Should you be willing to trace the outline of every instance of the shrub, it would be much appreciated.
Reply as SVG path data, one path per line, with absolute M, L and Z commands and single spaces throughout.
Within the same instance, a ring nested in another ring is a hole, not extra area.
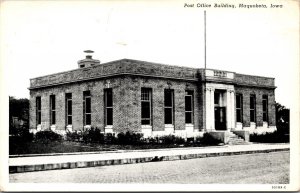
M 32 133 L 29 133 L 29 130 L 25 128 L 14 128 L 14 134 L 9 138 L 10 142 L 16 143 L 19 144 L 23 144 L 27 142 L 31 142 L 33 140 L 34 136 Z
M 135 145 L 144 143 L 144 140 L 141 138 L 143 138 L 143 134 L 141 133 L 137 133 L 129 131 L 125 132 L 127 133 L 122 132 L 117 135 L 117 140 L 119 144 L 128 145 Z
M 82 133 L 80 132 L 73 131 L 75 132 L 67 132 L 66 135 L 66 140 L 71 141 L 77 142 L 81 140 L 82 138 Z
M 166 145 L 177 144 L 184 144 L 185 142 L 186 141 L 182 138 L 177 136 L 171 135 L 166 135 L 164 136 L 158 137 L 158 141 L 157 139 L 158 142 Z
M 117 143 L 117 139 L 114 134 L 110 133 L 108 133 L 104 135 L 104 143 L 109 144 L 113 144 Z
M 47 131 L 40 131 L 36 133 L 35 137 L 35 141 L 44 142 L 42 143 L 47 143 L 57 141 L 62 141 L 63 137 L 61 135 L 54 132 L 50 130 L 45 130 Z
M 208 133 L 204 133 L 203 137 L 202 137 L 199 139 L 198 139 L 200 143 L 200 144 L 207 145 L 217 145 L 223 141 L 220 140 L 215 138 Z M 196 140 L 197 142 L 197 139 Z
M 250 141 L 253 142 L 270 143 L 284 143 L 289 142 L 289 135 L 284 133 L 280 131 L 274 131 L 273 133 L 269 132 L 261 134 L 257 134 L 257 133 L 250 134 Z
M 97 128 L 92 127 L 92 128 L 83 132 L 82 133 L 82 140 L 86 143 L 104 143 L 104 134 L 101 133 L 100 129 L 96 127 Z

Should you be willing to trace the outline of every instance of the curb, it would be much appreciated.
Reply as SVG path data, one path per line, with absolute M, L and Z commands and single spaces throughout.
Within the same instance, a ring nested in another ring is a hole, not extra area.
M 51 170 L 66 169 L 81 168 L 103 166 L 129 164 L 143 163 L 148 162 L 165 161 L 184 160 L 189 159 L 202 158 L 211 157 L 224 156 L 239 155 L 243 154 L 266 153 L 284 151 L 289 151 L 291 148 L 278 148 L 276 149 L 257 150 L 239 151 L 226 152 L 212 153 L 208 153 L 186 154 L 177 155 L 163 156 L 157 156 L 134 158 L 112 159 L 105 160 L 91 161 L 81 161 L 75 162 L 55 163 L 45 164 L 31 165 L 9 166 L 9 173 L 20 173 L 27 172 L 42 171 Z

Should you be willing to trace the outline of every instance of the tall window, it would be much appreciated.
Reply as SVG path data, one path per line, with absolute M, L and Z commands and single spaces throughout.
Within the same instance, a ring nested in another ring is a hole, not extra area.
M 66 115 L 67 125 L 72 125 L 72 93 L 66 93 Z
M 263 95 L 262 101 L 263 105 L 263 120 L 264 122 L 268 122 L 268 96 L 267 95 Z
M 55 125 L 56 123 L 56 108 L 55 99 L 55 95 L 50 95 L 50 121 L 51 125 Z
M 90 91 L 84 91 L 83 96 L 84 97 L 83 106 L 84 107 L 83 109 L 84 113 L 83 111 L 84 117 L 84 125 L 91 125 L 91 98 Z
M 174 91 L 170 89 L 165 89 L 164 96 L 164 102 L 165 118 L 165 124 L 173 124 L 174 120 L 174 114 L 173 116 L 174 110 Z
M 192 124 L 193 122 L 193 91 L 186 91 L 185 94 L 185 123 L 188 124 Z
M 243 105 L 243 101 L 242 96 L 241 94 L 237 94 L 236 97 L 236 120 L 237 122 L 241 122 L 242 124 L 243 120 L 243 107 L 242 109 Z
M 250 122 L 256 122 L 256 100 L 255 95 L 250 95 Z
M 142 88 L 141 91 L 141 124 L 144 125 L 151 125 L 152 113 L 152 106 L 151 102 L 152 98 L 152 92 L 151 88 Z
M 41 124 L 41 97 L 36 97 L 36 121 L 37 125 Z
M 105 124 L 106 126 L 111 125 L 113 125 L 113 93 L 111 88 L 107 89 L 104 90 L 105 106 Z

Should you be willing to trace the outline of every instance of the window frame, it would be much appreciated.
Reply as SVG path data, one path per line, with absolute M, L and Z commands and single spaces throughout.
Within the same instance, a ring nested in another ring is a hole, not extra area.
M 104 118 L 105 126 L 113 126 L 113 92 L 112 88 L 108 88 L 104 89 L 104 112 L 105 110 L 104 114 Z M 111 93 L 110 95 L 111 97 L 111 106 L 108 106 L 107 104 L 108 94 Z M 108 117 L 108 110 L 111 109 L 111 119 L 111 123 L 108 124 L 108 120 L 110 120 Z
M 73 107 L 72 100 L 72 93 L 66 93 L 66 125 L 71 125 L 73 124 L 72 117 L 73 108 L 72 105 Z M 70 103 L 71 109 L 69 106 L 69 101 L 71 104 Z M 71 121 L 70 123 L 69 121 L 69 117 Z
M 236 96 L 236 122 L 241 123 L 243 123 L 243 95 L 239 93 L 237 93 Z M 239 98 L 239 106 L 241 107 L 238 107 L 238 96 Z M 238 113 L 240 117 L 240 120 L 238 120 Z
M 250 122 L 254 122 L 255 124 L 256 120 L 256 98 L 255 94 L 251 94 L 250 97 L 250 103 L 249 107 L 250 111 Z M 253 103 L 253 107 L 252 108 L 251 103 Z M 253 120 L 252 118 L 253 115 Z
M 83 114 L 84 114 L 83 118 L 84 126 L 90 126 L 91 124 L 91 113 L 92 115 L 91 108 L 91 95 L 90 91 L 84 91 L 83 94 Z M 89 104 L 90 102 L 89 106 L 90 108 L 89 111 L 91 112 L 87 112 L 87 99 L 89 99 Z M 90 120 L 89 119 L 90 124 L 88 124 L 88 117 Z
M 41 125 L 41 96 L 37 96 L 36 99 L 36 125 Z
M 50 95 L 50 125 L 56 125 L 56 99 L 55 95 Z
M 185 93 L 185 124 L 194 124 L 194 91 L 192 90 L 186 90 Z M 187 110 L 186 103 L 187 97 L 191 98 L 190 99 L 191 110 Z M 191 122 L 188 123 L 187 120 L 187 114 L 190 114 L 191 118 Z
M 263 95 L 262 98 L 262 106 L 263 118 L 263 122 L 268 122 L 268 95 Z M 266 108 L 264 111 L 264 107 Z
M 164 92 L 164 124 L 167 125 L 174 125 L 175 120 L 174 113 L 174 90 L 172 89 L 165 89 Z M 166 106 L 166 95 L 169 91 L 171 95 L 171 106 Z M 167 122 L 167 116 L 166 118 L 167 111 L 166 111 L 167 109 L 171 109 L 171 124 L 168 120 Z
M 149 125 L 147 126 L 152 126 L 152 116 L 153 118 L 152 111 L 152 88 L 150 88 L 142 87 L 141 90 L 141 125 L 145 126 Z M 143 103 L 148 103 L 149 109 L 149 117 L 147 118 L 143 118 Z M 143 121 L 149 121 L 149 124 L 144 124 Z M 148 96 L 145 95 L 148 94 Z

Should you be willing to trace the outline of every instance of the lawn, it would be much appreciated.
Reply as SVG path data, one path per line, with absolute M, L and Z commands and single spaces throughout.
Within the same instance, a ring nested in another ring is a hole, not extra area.
M 194 147 L 206 146 L 202 144 L 184 144 L 180 145 L 176 144 L 153 144 L 131 145 L 124 145 L 110 144 L 84 143 L 67 141 L 55 142 L 51 142 L 45 143 L 32 141 L 30 142 L 14 142 L 10 139 L 9 150 L 9 155 L 32 154 L 58 153 L 86 152 L 98 152 L 105 151 L 128 150 L 151 149 L 169 148 Z
M 62 136 L 52 131 L 40 131 L 34 136 L 27 132 L 22 132 L 18 135 L 10 136 L 9 143 L 9 155 L 32 154 L 59 153 L 86 152 L 98 152 L 105 151 L 128 150 L 153 149 L 188 147 L 195 147 L 217 145 L 221 142 L 206 134 L 200 140 L 189 140 L 185 141 L 183 138 L 172 136 L 173 135 L 159 137 L 154 139 L 143 139 L 142 135 L 129 132 L 123 133 L 119 133 L 117 137 L 110 135 L 105 135 L 100 133 L 100 130 L 92 129 L 87 132 L 79 134 L 75 133 L 67 134 L 65 141 Z

